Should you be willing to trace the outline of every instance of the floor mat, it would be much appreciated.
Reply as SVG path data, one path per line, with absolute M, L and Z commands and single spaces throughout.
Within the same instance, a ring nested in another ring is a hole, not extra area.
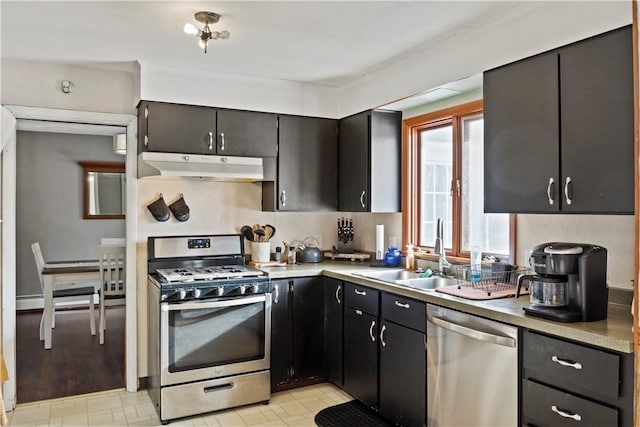
M 392 425 L 381 417 L 368 407 L 356 400 L 323 409 L 315 416 L 314 420 L 317 425 L 321 427 L 353 427 L 357 426 L 378 427 L 392 427 Z

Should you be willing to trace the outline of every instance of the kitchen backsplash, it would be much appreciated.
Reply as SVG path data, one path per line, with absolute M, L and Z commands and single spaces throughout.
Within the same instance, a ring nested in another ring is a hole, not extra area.
M 337 244 L 337 233 L 336 222 L 337 218 L 352 217 L 355 230 L 354 246 L 357 251 L 375 252 L 375 224 L 385 224 L 385 241 L 391 236 L 396 236 L 399 243 L 401 240 L 402 214 L 381 214 L 330 212 L 262 212 L 261 207 L 262 188 L 260 183 L 242 183 L 179 179 L 140 179 L 138 183 L 138 242 L 144 243 L 149 235 L 177 235 L 211 233 L 215 234 L 240 233 L 240 227 L 245 224 L 272 224 L 276 229 L 276 234 L 271 240 L 271 252 L 284 241 L 302 241 L 307 236 L 317 237 L 322 249 L 330 249 Z M 167 222 L 157 222 L 145 206 L 157 199 L 161 192 L 168 205 L 179 198 L 181 193 L 190 209 L 189 221 L 179 222 L 172 216 Z
M 301 241 L 307 236 L 319 237 L 321 248 L 328 249 L 337 244 L 336 219 L 343 217 L 352 217 L 355 229 L 354 246 L 357 251 L 375 252 L 375 224 L 385 224 L 385 249 L 390 236 L 396 236 L 399 247 L 404 248 L 407 242 L 402 242 L 402 217 L 401 213 L 385 214 L 331 212 L 262 212 L 261 207 L 262 187 L 260 183 L 243 183 L 180 179 L 138 179 L 138 244 L 144 244 L 149 235 L 176 235 L 210 233 L 239 233 L 241 225 L 258 223 L 274 225 L 276 229 L 276 235 L 271 241 L 273 252 L 283 241 Z M 608 286 L 632 289 L 633 265 L 634 224 L 632 216 L 596 215 L 518 215 L 517 223 L 518 229 L 516 262 L 520 264 L 526 263 L 526 252 L 535 245 L 543 242 L 560 241 L 598 244 L 608 249 Z M 147 204 L 155 200 L 161 192 L 168 204 L 175 201 L 182 193 L 191 210 L 189 220 L 181 223 L 172 217 L 166 222 L 157 222 L 146 208 Z

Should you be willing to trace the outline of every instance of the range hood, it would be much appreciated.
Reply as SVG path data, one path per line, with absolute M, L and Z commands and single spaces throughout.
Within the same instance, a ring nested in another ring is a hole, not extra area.
M 170 153 L 144 152 L 138 155 L 138 177 L 184 177 L 203 178 L 221 181 L 231 181 L 252 182 L 264 180 L 263 159 L 259 158 L 226 156 Z

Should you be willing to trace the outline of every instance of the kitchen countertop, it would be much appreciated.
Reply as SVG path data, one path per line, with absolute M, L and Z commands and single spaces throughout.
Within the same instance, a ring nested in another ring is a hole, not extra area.
M 525 315 L 522 307 L 529 302 L 528 296 L 481 301 L 476 301 L 448 295 L 431 290 L 427 291 L 414 289 L 399 285 L 355 275 L 353 273 L 364 271 L 381 270 L 370 266 L 370 261 L 364 262 L 324 261 L 320 263 L 296 264 L 292 266 L 261 268 L 273 279 L 318 276 L 322 275 L 393 293 L 449 308 L 514 325 L 539 331 L 588 344 L 626 353 L 633 353 L 632 317 L 629 305 L 608 304 L 608 318 L 603 321 L 566 323 L 550 321 Z

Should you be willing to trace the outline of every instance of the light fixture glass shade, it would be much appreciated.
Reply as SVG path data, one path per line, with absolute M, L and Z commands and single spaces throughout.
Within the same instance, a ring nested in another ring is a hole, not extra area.
M 207 43 L 201 39 L 198 41 L 198 45 L 203 49 L 206 49 L 207 47 Z
M 198 35 L 200 30 L 192 24 L 190 23 L 186 23 L 184 27 L 184 32 L 190 35 Z

